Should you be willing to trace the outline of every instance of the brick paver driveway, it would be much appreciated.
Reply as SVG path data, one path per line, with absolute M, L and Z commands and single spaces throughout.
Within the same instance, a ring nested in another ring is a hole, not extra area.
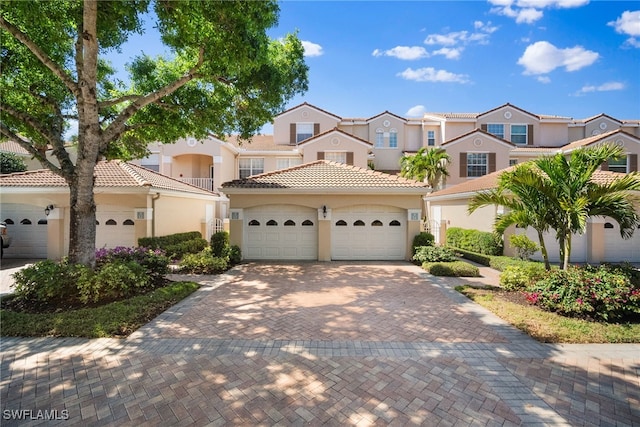
M 199 278 L 203 288 L 125 340 L 41 339 L 3 339 L 0 393 L 3 426 L 21 423 L 25 417 L 30 425 L 49 422 L 38 418 L 68 418 L 59 424 L 96 425 L 303 425 L 640 425 L 640 345 L 607 345 L 557 346 L 538 344 L 453 291 L 452 287 L 465 280 L 436 278 L 407 263 L 305 263 L 285 265 L 256 263 L 239 266 L 225 275 Z

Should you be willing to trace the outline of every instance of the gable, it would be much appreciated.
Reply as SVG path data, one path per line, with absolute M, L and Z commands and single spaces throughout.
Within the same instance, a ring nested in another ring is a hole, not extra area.
M 478 115 L 477 120 L 486 120 L 487 117 L 494 118 L 501 116 L 505 119 L 510 120 L 516 116 L 520 118 L 539 120 L 539 116 L 529 112 L 509 103 L 503 105 L 487 111 Z
M 467 149 L 471 151 L 485 150 L 491 147 L 498 148 L 502 148 L 510 151 L 515 145 L 505 140 L 495 136 L 481 129 L 475 129 L 475 130 L 448 141 L 442 144 L 442 147 L 448 150 L 452 147 L 458 145 L 455 150 L 460 150 Z

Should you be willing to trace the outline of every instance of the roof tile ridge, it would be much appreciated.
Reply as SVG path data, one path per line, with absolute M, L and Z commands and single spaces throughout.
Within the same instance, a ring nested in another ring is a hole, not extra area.
M 115 160 L 118 167 L 126 173 L 140 185 L 143 186 L 152 186 L 152 183 L 150 182 L 138 171 L 132 165 L 125 161 L 119 160 Z

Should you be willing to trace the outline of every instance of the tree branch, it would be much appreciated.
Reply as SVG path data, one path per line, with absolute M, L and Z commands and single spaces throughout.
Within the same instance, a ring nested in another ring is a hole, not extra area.
M 176 91 L 189 82 L 193 80 L 202 77 L 197 72 L 201 67 L 204 61 L 204 49 L 202 46 L 199 51 L 199 56 L 197 64 L 180 78 L 172 83 L 156 91 L 141 97 L 126 108 L 104 131 L 102 144 L 106 147 L 110 141 L 116 140 L 124 131 L 126 122 L 138 111 L 144 107 Z
M 77 95 L 78 88 L 76 82 L 61 68 L 35 43 L 24 33 L 20 29 L 9 22 L 2 16 L 0 14 L 0 28 L 4 29 L 29 49 L 38 59 L 45 66 L 56 76 L 62 81 L 71 93 Z
M 20 111 L 16 110 L 9 106 L 5 104 L 0 103 L 0 111 L 3 111 L 20 121 L 29 126 L 41 135 L 47 142 L 47 143 L 52 145 L 57 138 L 44 127 L 40 125 L 39 121 L 33 117 L 27 114 Z
M 98 107 L 101 109 L 106 108 L 125 102 L 130 101 L 134 101 L 140 98 L 140 95 L 126 95 L 119 98 L 102 101 L 98 103 Z
M 44 166 L 52 171 L 57 174 L 64 177 L 62 169 L 61 169 L 54 164 L 49 161 L 46 157 L 46 150 L 45 152 L 37 150 L 29 141 L 21 137 L 13 132 L 7 127 L 2 123 L 0 123 L 0 133 L 9 139 L 17 143 L 26 150 L 36 159 Z

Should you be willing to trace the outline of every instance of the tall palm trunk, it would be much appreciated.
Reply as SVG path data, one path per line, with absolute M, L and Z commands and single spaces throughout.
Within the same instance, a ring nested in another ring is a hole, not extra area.
M 539 240 L 541 253 L 542 254 L 545 265 L 545 270 L 550 270 L 550 265 L 549 258 L 542 230 L 537 230 L 537 232 Z

